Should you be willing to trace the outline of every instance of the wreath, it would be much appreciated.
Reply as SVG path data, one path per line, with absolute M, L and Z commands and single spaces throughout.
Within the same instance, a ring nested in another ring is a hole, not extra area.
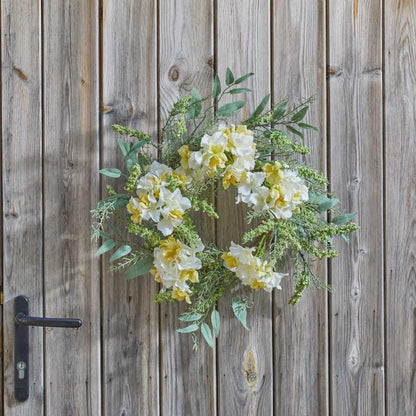
M 266 108 L 271 95 L 266 96 L 251 115 L 236 126 L 229 122 L 246 104 L 245 100 L 230 101 L 234 96 L 251 92 L 250 88 L 240 87 L 253 73 L 236 78 L 228 67 L 223 89 L 218 75 L 214 78 L 212 94 L 202 98 L 196 88 L 175 102 L 169 113 L 158 144 L 146 132 L 118 125 L 111 126 L 122 136 L 117 142 L 124 157 L 123 170 L 112 168 L 99 170 L 102 175 L 121 180 L 124 191 L 115 192 L 122 187 L 107 185 L 108 196 L 99 202 L 93 212 L 93 237 L 104 240 L 96 255 L 114 251 L 109 259 L 113 271 L 125 269 L 124 278 L 132 279 L 150 272 L 161 288 L 155 298 L 156 302 L 185 302 L 189 305 L 179 318 L 186 326 L 176 330 L 183 333 L 192 333 L 195 349 L 202 335 L 211 347 L 219 333 L 220 316 L 215 306 L 224 293 L 242 284 L 246 290 L 243 297 L 234 297 L 231 305 L 235 315 L 246 329 L 247 310 L 252 304 L 252 292 L 262 289 L 268 292 L 280 288 L 281 281 L 289 275 L 283 269 L 290 268 L 295 290 L 288 303 L 296 305 L 305 289 L 312 285 L 329 288 L 313 271 L 311 265 L 315 259 L 336 257 L 337 253 L 333 248 L 333 237 L 339 235 L 348 241 L 348 234 L 359 228 L 352 221 L 354 213 L 339 213 L 337 196 L 328 191 L 328 179 L 302 161 L 311 151 L 303 142 L 303 130 L 319 130 L 303 121 L 314 97 L 289 105 L 287 98 Z M 241 244 L 231 242 L 229 247 L 222 248 L 205 242 L 195 226 L 192 212 L 201 211 L 211 218 L 218 218 L 213 201 L 213 190 L 222 189 L 236 192 L 236 203 L 247 206 L 247 223 L 252 226 L 242 237 Z

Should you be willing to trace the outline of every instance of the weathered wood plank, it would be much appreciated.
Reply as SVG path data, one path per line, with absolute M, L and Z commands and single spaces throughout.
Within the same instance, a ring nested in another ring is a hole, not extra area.
M 4 415 L 43 415 L 43 348 L 42 331 L 38 328 L 30 329 L 30 400 L 22 404 L 16 402 L 14 398 L 14 363 L 13 359 L 14 329 L 14 298 L 18 295 L 27 295 L 30 299 L 30 312 L 41 316 L 43 312 L 42 301 L 42 251 L 42 137 L 41 114 L 41 80 L 40 15 L 41 11 L 39 2 L 24 0 L 18 3 L 12 0 L 3 0 L 1 6 L 2 105 L 2 157 L 4 261 L 3 265 L 4 289 Z
M 219 304 L 221 319 L 221 332 L 217 343 L 218 365 L 218 391 L 219 415 L 272 415 L 273 399 L 272 304 L 270 295 L 262 291 L 254 295 L 255 306 L 249 311 L 248 325 L 251 331 L 246 331 L 234 317 L 231 307 L 231 295 L 227 295 Z M 223 80 L 228 65 L 237 77 L 251 71 L 257 74 L 247 84 L 255 92 L 248 96 L 248 112 L 252 111 L 264 96 L 271 91 L 270 78 L 270 2 L 264 0 L 256 1 L 219 1 L 217 7 L 217 71 Z M 231 241 L 240 242 L 244 231 L 245 211 L 242 206 L 235 206 L 235 197 L 230 190 L 226 194 L 221 192 L 217 200 L 217 207 L 220 217 L 217 230 L 217 243 L 224 248 L 228 248 Z
M 157 62 L 156 1 L 139 2 L 134 0 L 125 0 L 119 1 L 103 0 L 102 40 L 102 75 L 103 119 L 102 126 L 103 134 L 101 155 L 102 166 L 109 167 L 123 166 L 117 143 L 117 135 L 111 131 L 111 125 L 115 123 L 127 125 L 147 131 L 157 139 Z M 108 273 L 108 261 L 103 262 L 103 317 L 104 363 L 103 392 L 105 415 L 121 414 L 130 415 L 159 415 L 158 329 L 159 325 L 158 306 L 152 301 L 158 287 L 149 276 L 131 281 L 124 281 L 121 274 Z
M 202 96 L 209 94 L 212 88 L 213 64 L 213 0 L 206 0 L 198 2 L 170 0 L 160 3 L 159 13 L 160 73 L 160 106 L 161 124 L 163 125 L 174 101 L 184 94 L 189 93 L 194 85 L 199 90 Z M 175 329 L 179 327 L 178 318 L 185 305 L 161 305 L 161 409 L 163 415 L 216 415 L 215 374 L 215 354 L 202 339 L 198 352 L 192 350 L 192 339 L 190 335 L 177 333 Z M 196 223 L 204 242 L 215 241 L 215 225 L 204 215 L 196 215 Z
M 274 292 L 274 385 L 275 415 L 326 415 L 328 411 L 327 358 L 327 293 L 323 290 L 310 289 L 296 306 L 289 305 L 288 301 L 292 295 L 294 282 L 290 276 L 282 284 L 283 292 Z M 316 94 L 316 101 L 310 108 L 307 122 L 316 125 L 320 128 L 320 133 L 305 133 L 305 143 L 311 147 L 311 155 L 304 160 L 322 172 L 326 171 L 326 131 L 325 50 L 325 3 L 321 0 L 308 1 L 300 0 L 274 1 L 273 14 L 273 66 L 273 92 L 275 100 L 283 99 L 286 93 L 293 99 L 310 96 Z M 326 282 L 326 262 L 322 261 L 318 263 L 315 272 L 322 280 Z
M 332 262 L 332 283 L 334 291 L 330 298 L 330 378 L 332 386 L 331 411 L 340 415 L 384 415 L 384 373 L 383 328 L 383 249 L 382 110 L 381 44 L 382 40 L 381 19 L 381 1 L 377 0 L 347 2 L 336 0 L 329 3 L 329 102 L 330 120 L 329 124 L 330 138 L 330 174 L 333 190 L 339 194 L 343 206 L 347 211 L 358 212 L 357 221 L 362 229 L 352 236 L 350 245 L 339 242 L 340 257 Z
M 45 316 L 78 317 L 84 322 L 79 330 L 49 328 L 45 332 L 45 379 L 46 413 L 52 415 L 99 415 L 101 411 L 100 394 L 100 296 L 99 261 L 93 256 L 97 246 L 91 242 L 90 229 L 91 218 L 89 211 L 97 201 L 98 110 L 98 2 L 78 0 L 63 4 L 46 0 L 44 4 L 44 153 L 43 157 L 44 173 L 44 260 Z
M 386 290 L 386 370 L 386 391 L 387 415 L 416 415 L 416 362 L 415 358 L 416 344 L 416 282 L 415 269 L 416 247 L 415 231 L 416 217 L 416 114 L 415 92 L 416 88 L 416 3 L 411 1 L 396 1 L 386 2 L 385 17 L 385 41 L 384 45 L 385 67 L 385 192 Z

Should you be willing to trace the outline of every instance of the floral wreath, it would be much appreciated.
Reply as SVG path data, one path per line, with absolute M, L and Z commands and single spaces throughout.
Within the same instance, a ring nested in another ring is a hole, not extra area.
M 117 140 L 124 157 L 124 171 L 115 168 L 99 170 L 102 175 L 123 180 L 124 191 L 119 193 L 107 184 L 108 197 L 100 201 L 93 211 L 93 237 L 105 240 L 96 255 L 115 250 L 110 259 L 113 271 L 125 269 L 125 279 L 131 279 L 150 272 L 162 288 L 155 298 L 156 302 L 185 301 L 189 306 L 178 319 L 187 324 L 177 332 L 192 333 L 196 349 L 202 335 L 212 348 L 219 333 L 220 316 L 215 306 L 224 293 L 241 284 L 247 289 L 245 297 L 233 297 L 232 306 L 235 315 L 247 330 L 247 310 L 252 304 L 252 292 L 261 289 L 270 292 L 274 289 L 281 289 L 280 283 L 288 274 L 281 271 L 285 267 L 290 267 L 294 283 L 294 292 L 288 303 L 296 304 L 305 290 L 312 284 L 318 287 L 330 288 L 312 272 L 311 263 L 316 259 L 336 257 L 337 253 L 332 247 L 334 235 L 340 235 L 348 241 L 348 234 L 359 227 L 351 221 L 355 213 L 341 214 L 336 207 L 339 200 L 327 190 L 328 181 L 324 176 L 300 160 L 311 152 L 303 143 L 303 130 L 319 130 L 303 121 L 313 97 L 290 106 L 286 98 L 266 109 L 270 96 L 266 96 L 251 115 L 236 127 L 228 120 L 246 105 L 245 101 L 234 101 L 222 104 L 222 98 L 252 91 L 240 86 L 252 73 L 236 78 L 228 67 L 223 90 L 219 77 L 215 76 L 212 94 L 202 99 L 196 88 L 173 105 L 161 134 L 160 145 L 154 143 L 148 133 L 117 125 L 112 126 L 115 131 L 133 141 Z M 236 204 L 244 204 L 248 207 L 247 224 L 256 224 L 242 236 L 242 245 L 232 242 L 225 250 L 213 244 L 204 244 L 194 224 L 192 212 L 201 211 L 210 217 L 219 218 L 213 203 L 213 189 L 237 189 Z M 328 222 L 325 215 L 328 211 L 332 220 Z

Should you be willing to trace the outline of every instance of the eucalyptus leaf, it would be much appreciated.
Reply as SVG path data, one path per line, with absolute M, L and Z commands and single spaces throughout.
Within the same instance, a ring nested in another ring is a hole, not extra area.
M 100 173 L 106 176 L 113 178 L 119 178 L 122 174 L 122 173 L 119 169 L 113 168 L 106 168 L 108 169 L 103 169 L 99 170 Z
M 198 117 L 201 112 L 202 108 L 201 97 L 198 91 L 194 87 L 192 90 L 192 96 L 190 104 L 188 111 L 188 116 L 192 119 L 194 119 Z
M 240 109 L 246 105 L 246 101 L 238 101 L 230 103 L 224 105 L 217 110 L 216 115 L 222 117 L 229 116 Z
M 305 107 L 304 107 L 292 116 L 291 121 L 295 122 L 296 123 L 302 120 L 305 116 L 307 112 L 308 108 L 306 105 Z
M 286 125 L 286 128 L 291 132 L 297 135 L 303 139 L 304 137 L 303 133 L 299 131 L 293 127 L 289 125 Z
M 234 84 L 239 84 L 243 82 L 255 74 L 251 72 L 247 74 L 240 77 L 234 81 Z
M 178 318 L 180 321 L 187 322 L 193 322 L 198 320 L 204 315 L 200 314 L 192 314 L 190 315 L 182 315 Z
M 326 211 L 330 209 L 338 203 L 340 201 L 336 198 L 332 198 L 334 199 L 328 199 L 327 201 L 323 202 L 318 205 L 318 209 L 321 211 Z
M 305 123 L 300 122 L 299 124 L 298 122 L 298 126 L 304 129 L 309 130 L 319 131 L 319 129 L 315 126 Z
M 128 143 L 127 143 L 123 140 L 122 139 L 118 139 L 118 143 L 121 150 L 124 156 L 126 156 L 129 151 L 130 147 Z
M 285 100 L 274 110 L 273 115 L 273 119 L 276 120 L 280 119 L 284 114 L 285 114 L 288 101 L 286 100 Z
M 124 245 L 117 249 L 116 251 L 111 257 L 109 261 L 112 262 L 116 260 L 129 254 L 131 251 L 132 250 L 130 246 L 128 245 Z
M 337 225 L 341 225 L 350 222 L 356 215 L 356 213 L 347 213 L 343 214 L 333 218 L 331 222 L 332 223 Z
M 97 251 L 95 256 L 99 256 L 114 248 L 115 244 L 115 243 L 112 239 L 108 239 L 110 240 L 105 241 Z
M 230 90 L 230 94 L 237 94 L 247 92 L 251 92 L 252 90 L 248 88 L 237 88 Z
M 206 323 L 202 323 L 201 328 L 201 332 L 208 344 L 211 348 L 214 348 L 214 344 L 210 327 Z
M 196 324 L 195 324 L 182 328 L 175 330 L 180 333 L 188 333 L 196 331 L 198 329 L 198 325 Z
M 259 116 L 262 112 L 266 106 L 270 98 L 270 94 L 267 94 L 262 100 L 258 106 L 248 119 L 245 121 L 249 121 Z
M 242 301 L 236 298 L 232 298 L 232 307 L 234 314 L 246 330 L 250 330 L 249 329 L 247 325 L 247 305 Z
M 218 337 L 220 328 L 220 316 L 219 312 L 215 309 L 213 309 L 211 315 L 211 322 L 213 329 L 215 337 Z
M 149 272 L 153 266 L 153 260 L 154 260 L 153 256 L 149 255 L 145 257 L 144 257 L 137 262 L 133 265 L 125 272 L 124 277 L 127 281 L 134 278 L 145 274 Z
M 213 90 L 212 94 L 213 98 L 215 98 L 220 94 L 221 90 L 221 83 L 219 78 L 218 75 L 215 75 L 214 82 Z
M 234 81 L 234 76 L 231 70 L 227 66 L 226 75 L 226 83 L 227 85 L 231 85 Z

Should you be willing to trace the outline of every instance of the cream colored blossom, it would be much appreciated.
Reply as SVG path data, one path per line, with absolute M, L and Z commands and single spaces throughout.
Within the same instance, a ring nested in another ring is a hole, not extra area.
M 248 285 L 253 289 L 257 290 L 261 288 L 269 292 L 271 292 L 273 288 L 281 289 L 280 283 L 282 278 L 286 276 L 286 274 L 279 273 L 274 271 L 274 264 L 267 261 L 263 261 L 258 257 L 253 254 L 255 247 L 249 248 L 243 247 L 232 242 L 228 253 L 224 253 L 222 257 L 224 261 L 224 266 L 228 269 L 234 272 L 244 285 Z
M 172 289 L 172 297 L 180 301 L 185 300 L 190 304 L 190 295 L 192 292 L 188 283 L 197 283 L 199 280 L 198 275 L 198 271 L 202 266 L 201 260 L 196 255 L 205 248 L 200 240 L 198 245 L 190 247 L 170 236 L 166 239 L 161 241 L 160 245 L 154 249 L 154 265 L 152 273 L 156 281 L 162 284 L 162 291 L 168 289 Z

